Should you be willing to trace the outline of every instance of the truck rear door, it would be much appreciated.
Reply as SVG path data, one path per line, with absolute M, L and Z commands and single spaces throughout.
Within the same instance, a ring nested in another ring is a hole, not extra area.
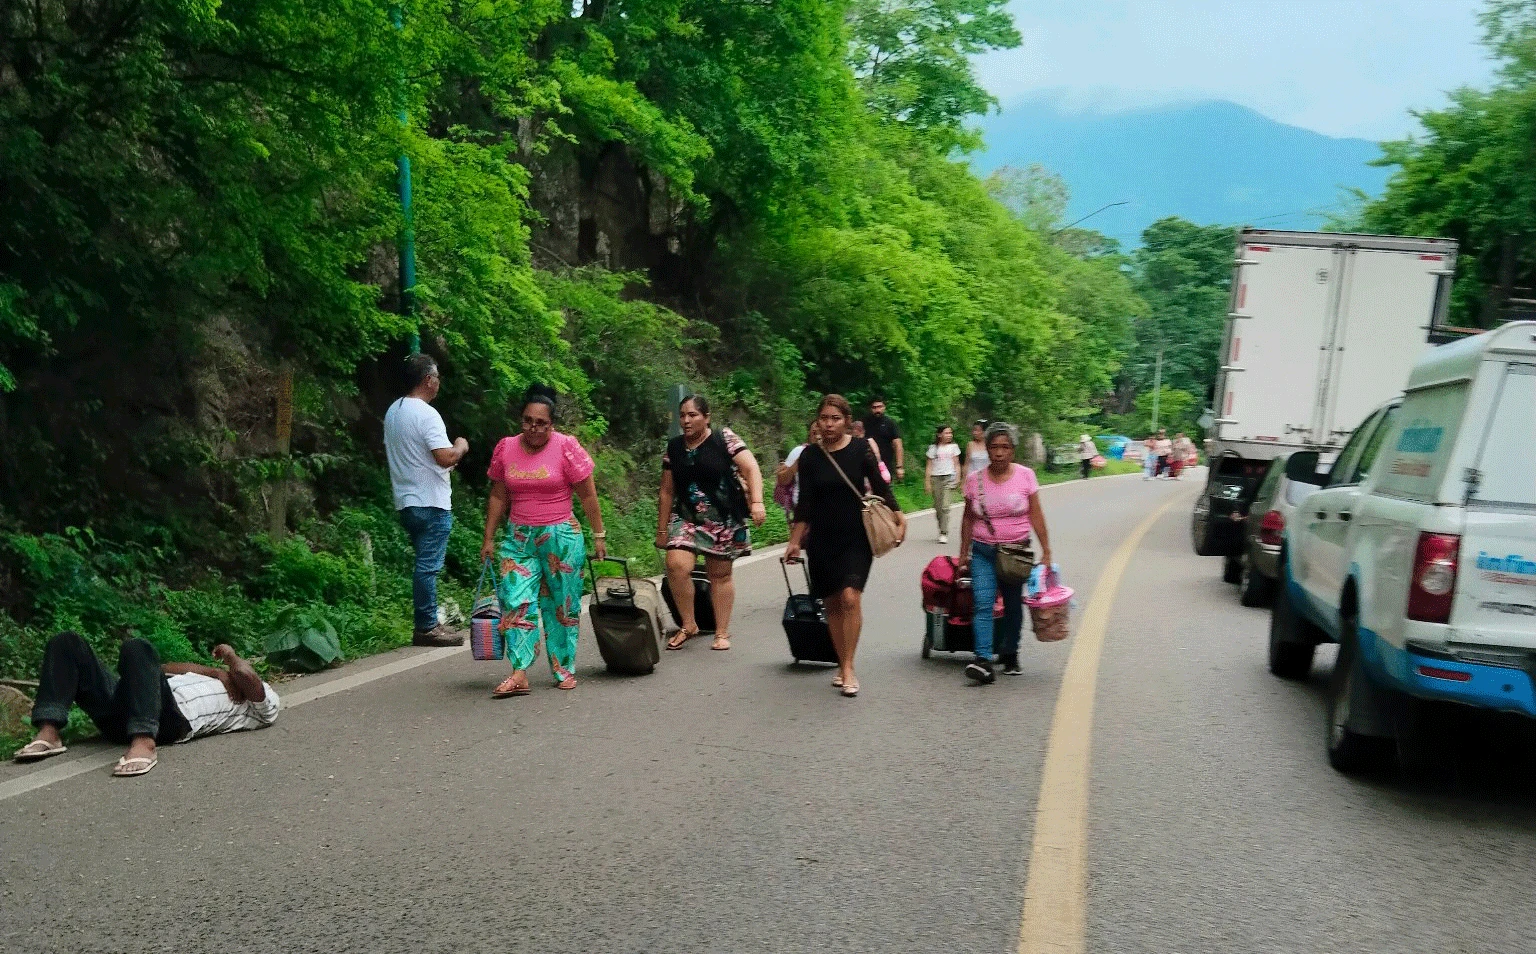
M 1474 485 L 1468 498 L 1455 597 L 1450 621 L 1456 641 L 1536 648 L 1536 422 L 1536 363 L 1511 362 L 1505 365 L 1485 427 L 1469 436 L 1480 440 Z
M 1219 438 L 1224 441 L 1294 442 L 1293 435 L 1309 433 L 1320 369 L 1321 346 L 1336 303 L 1331 296 L 1334 250 L 1319 247 L 1252 244 L 1241 246 L 1233 296 L 1233 317 L 1230 321 L 1218 400 Z
M 1341 272 L 1340 304 L 1336 328 L 1330 338 L 1323 398 L 1325 411 L 1321 418 L 1322 440 L 1332 442 L 1350 433 L 1378 404 L 1403 388 L 1414 363 L 1428 348 L 1428 331 L 1433 319 L 1444 262 L 1443 254 L 1373 249 L 1352 249 L 1340 252 Z

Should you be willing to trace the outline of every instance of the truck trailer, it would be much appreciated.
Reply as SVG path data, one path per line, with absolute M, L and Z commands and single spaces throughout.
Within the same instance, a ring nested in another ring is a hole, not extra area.
M 1372 409 L 1402 390 L 1411 367 L 1445 326 L 1458 246 L 1450 239 L 1244 229 L 1239 233 L 1220 370 L 1212 394 L 1213 421 L 1206 447 L 1210 467 L 1206 487 L 1196 503 L 1191 526 L 1196 553 L 1225 556 L 1224 578 L 1233 583 L 1240 579 L 1243 519 L 1272 458 L 1300 449 L 1333 455 Z

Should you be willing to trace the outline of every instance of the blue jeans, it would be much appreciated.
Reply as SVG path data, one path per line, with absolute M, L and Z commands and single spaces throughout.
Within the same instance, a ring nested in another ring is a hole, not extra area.
M 453 520 L 451 511 L 433 507 L 406 507 L 399 511 L 400 520 L 410 539 L 415 552 L 413 580 L 414 627 L 417 632 L 429 631 L 437 625 L 437 576 L 443 569 L 449 535 Z
M 998 655 L 1016 654 L 1019 648 L 1023 621 L 1023 606 L 1022 601 L 1023 581 L 1001 585 L 1005 614 L 999 619 L 994 620 L 993 609 L 1000 585 L 995 566 L 996 549 L 993 545 L 973 540 L 971 547 L 971 571 L 975 610 L 973 618 L 974 647 L 978 662 L 990 663 L 995 649 Z

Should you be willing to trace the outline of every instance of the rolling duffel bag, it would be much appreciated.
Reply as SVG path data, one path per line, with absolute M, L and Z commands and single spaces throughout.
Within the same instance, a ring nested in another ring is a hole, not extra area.
M 588 573 L 592 576 L 593 592 L 589 612 L 599 652 L 610 672 L 624 674 L 647 674 L 652 672 L 660 657 L 659 645 L 661 636 L 659 615 L 661 603 L 655 584 L 648 579 L 632 580 L 627 559 L 611 558 L 588 561 Z M 596 577 L 594 563 L 615 563 L 623 568 L 624 578 Z
M 822 603 L 808 592 L 804 594 L 795 594 L 787 570 L 787 561 L 780 558 L 781 567 L 789 594 L 783 614 L 783 625 L 794 662 L 820 662 L 836 664 L 840 661 L 832 642 Z M 802 558 L 800 563 L 805 574 L 808 591 L 810 581 L 806 564 Z
M 697 627 L 701 633 L 715 633 L 716 623 L 712 600 L 712 588 L 705 568 L 701 563 L 696 565 L 691 574 L 694 591 L 694 611 Z M 678 628 L 682 628 L 683 622 L 668 580 L 664 577 L 661 587 L 661 594 L 674 622 Z

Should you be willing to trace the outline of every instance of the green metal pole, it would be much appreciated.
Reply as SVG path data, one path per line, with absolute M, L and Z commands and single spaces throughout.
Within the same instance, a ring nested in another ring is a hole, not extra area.
M 414 318 L 414 287 L 416 283 L 411 163 L 408 154 L 402 150 L 398 160 L 398 190 L 402 216 L 399 255 L 399 295 L 401 316 Z M 409 127 L 409 114 L 405 104 L 404 76 L 401 77 L 399 120 L 403 129 Z M 408 341 L 411 355 L 420 353 L 421 341 L 419 326 L 413 325 Z M 403 9 L 396 5 L 391 12 L 392 22 L 397 31 L 403 31 Z

